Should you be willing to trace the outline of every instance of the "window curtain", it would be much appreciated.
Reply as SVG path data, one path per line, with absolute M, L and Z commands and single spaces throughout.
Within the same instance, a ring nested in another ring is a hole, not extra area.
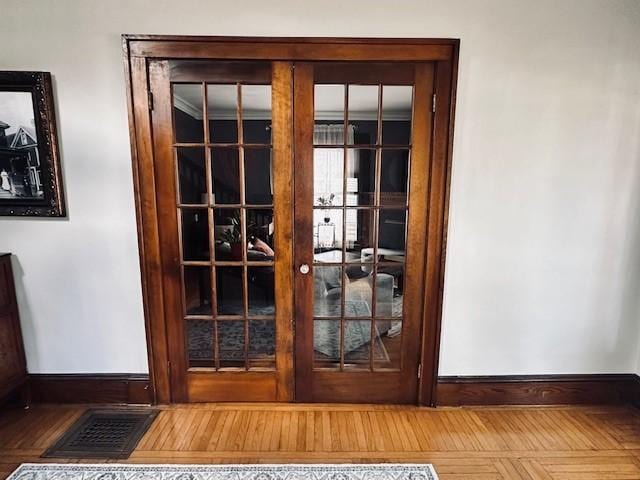
M 344 152 L 343 148 L 321 148 L 315 147 L 314 152 L 314 204 L 318 206 L 320 197 L 329 201 L 332 192 L 335 196 L 332 203 L 338 207 L 343 205 Z M 344 143 L 344 124 L 316 124 L 314 128 L 314 145 L 340 145 Z M 314 210 L 314 227 L 324 223 L 327 218 L 335 227 L 336 248 L 341 247 L 343 233 L 343 223 L 342 210 L 338 208 L 334 210 Z M 347 211 L 346 226 L 346 240 L 348 245 L 356 242 L 357 220 L 357 214 L 355 210 Z M 355 128 L 352 124 L 347 126 L 347 144 L 353 144 Z M 357 165 L 356 150 L 348 149 L 348 165 Z M 348 193 L 346 205 L 357 205 L 357 195 Z

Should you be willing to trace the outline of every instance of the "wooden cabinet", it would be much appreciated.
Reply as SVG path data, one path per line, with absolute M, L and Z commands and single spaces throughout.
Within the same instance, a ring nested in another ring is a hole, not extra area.
M 28 380 L 24 350 L 18 314 L 11 261 L 11 254 L 0 254 L 0 400 L 22 388 L 26 388 Z

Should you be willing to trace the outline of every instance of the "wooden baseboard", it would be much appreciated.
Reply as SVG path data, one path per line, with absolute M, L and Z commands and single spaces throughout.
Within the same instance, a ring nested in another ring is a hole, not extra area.
M 30 381 L 32 401 L 38 403 L 94 403 L 117 404 L 149 404 L 153 402 L 153 396 L 148 375 L 126 374 L 31 374 Z
M 630 383 L 628 394 L 630 404 L 631 403 L 640 409 L 640 375 L 632 375 L 633 379 Z
M 633 374 L 595 374 L 591 375 L 555 375 L 439 377 L 436 392 L 436 405 L 441 406 L 486 405 L 541 405 L 564 404 L 619 404 L 630 403 L 640 407 L 640 376 Z M 153 403 L 153 396 L 148 375 L 116 374 L 31 374 L 30 379 L 32 401 L 40 403 L 75 403 L 148 404 Z
M 540 405 L 563 404 L 616 404 L 631 403 L 640 406 L 640 376 L 633 374 L 593 374 L 591 375 L 553 375 L 495 376 L 439 377 L 436 392 L 436 405 L 441 406 L 486 405 Z

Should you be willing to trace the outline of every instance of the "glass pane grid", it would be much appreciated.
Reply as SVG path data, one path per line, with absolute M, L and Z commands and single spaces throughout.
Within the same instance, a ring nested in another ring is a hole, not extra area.
M 180 238 L 186 347 L 189 368 L 193 370 L 242 371 L 252 370 L 271 371 L 275 370 L 275 312 L 273 288 L 274 257 L 270 239 L 273 233 L 273 205 L 271 175 L 271 85 L 213 84 L 174 84 L 174 145 L 177 186 L 177 209 Z M 175 91 L 183 95 L 177 99 Z
M 246 317 L 243 315 L 217 315 L 215 319 L 222 322 L 227 321 L 233 321 L 242 320 Z M 273 320 L 276 318 L 272 315 L 251 315 L 249 320 Z
M 344 85 L 316 85 L 316 113 L 315 118 L 316 126 L 332 124 L 336 125 L 344 123 L 345 131 L 341 136 L 328 136 L 331 141 L 327 141 L 327 137 L 314 135 L 313 147 L 334 148 L 347 147 L 357 149 L 411 149 L 411 129 L 413 93 L 413 87 L 393 85 L 369 85 L 347 84 Z M 348 126 L 359 127 L 358 121 L 371 123 L 367 137 L 370 141 L 362 141 L 365 136 L 349 135 Z M 344 104 L 336 112 L 337 95 L 344 95 Z M 328 115 L 321 109 L 331 104 L 334 110 Z M 399 129 L 390 127 L 395 122 L 403 132 L 391 131 Z M 322 100 L 318 102 L 318 95 L 322 93 Z M 331 94 L 333 99 L 327 99 Z
M 257 204 L 225 203 L 216 203 L 202 204 L 182 203 L 178 203 L 177 206 L 181 208 L 205 208 L 209 207 L 228 208 L 240 208 L 255 209 L 272 208 L 275 206 L 269 203 L 261 204 Z
M 378 150 L 384 150 L 411 149 L 411 143 L 393 144 L 375 144 L 341 143 L 317 143 L 313 142 L 313 147 L 327 149 L 347 147 L 348 149 L 359 150 L 369 150 L 373 151 Z M 203 146 L 203 144 L 176 144 L 173 146 L 185 146 L 189 147 L 198 146 Z M 245 145 L 244 146 L 249 148 L 264 147 L 268 145 Z M 235 144 L 228 146 L 236 146 Z
M 203 118 L 201 104 L 194 108 L 193 102 L 186 106 L 183 97 L 188 96 L 191 100 L 198 95 L 204 95 L 204 104 L 206 108 L 208 121 L 204 121 L 200 128 L 199 134 L 186 136 L 174 135 L 174 147 L 258 147 L 268 148 L 272 147 L 271 136 L 271 85 L 253 85 L 241 83 L 217 84 L 208 84 L 203 82 L 199 84 L 179 83 L 173 83 L 174 99 L 174 110 L 185 109 L 199 118 Z M 249 106 L 245 105 L 242 109 L 243 120 L 248 123 L 245 126 L 246 133 L 243 137 L 239 137 L 239 121 L 241 116 L 239 104 L 242 100 L 241 96 L 249 98 Z M 181 123 L 174 113 L 174 127 L 177 131 Z M 251 127 L 250 121 L 255 122 L 259 133 L 255 133 L 256 127 Z
M 402 309 L 402 285 L 406 246 L 406 225 L 409 158 L 411 147 L 410 137 L 413 87 L 379 86 L 346 85 L 316 85 L 316 129 L 314 133 L 314 176 L 323 175 L 335 182 L 333 186 L 326 181 L 321 189 L 322 179 L 314 179 L 314 370 L 394 371 L 400 368 Z M 335 180 L 337 166 L 336 161 L 341 161 L 342 178 L 339 187 Z M 332 118 L 317 109 L 334 106 Z M 341 111 L 335 107 L 340 104 L 339 95 L 343 95 Z M 320 235 L 322 229 L 330 231 L 328 235 Z M 338 133 L 338 120 L 343 124 Z M 390 93 L 386 99 L 384 93 L 388 89 Z
M 350 321 L 353 320 L 371 320 L 371 316 L 370 314 L 366 315 L 367 314 L 363 315 L 356 315 L 346 316 L 344 317 Z M 338 319 L 336 317 L 324 316 L 315 316 L 314 319 L 317 320 L 334 320 Z

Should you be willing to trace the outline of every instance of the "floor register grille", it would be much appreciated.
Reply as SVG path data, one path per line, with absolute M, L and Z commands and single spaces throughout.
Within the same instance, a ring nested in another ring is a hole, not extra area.
M 121 459 L 128 458 L 144 434 L 152 424 L 157 414 L 155 410 L 103 409 L 90 409 L 81 416 L 42 456 L 48 458 L 68 457 L 77 458 L 104 458 Z

